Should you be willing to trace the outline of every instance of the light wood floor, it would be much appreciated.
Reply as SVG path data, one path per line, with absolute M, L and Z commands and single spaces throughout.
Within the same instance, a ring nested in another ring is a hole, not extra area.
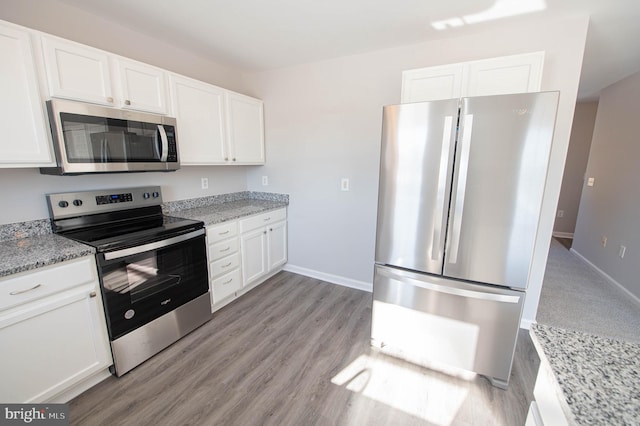
M 90 425 L 381 425 L 524 425 L 539 361 L 527 333 L 521 330 L 508 391 L 493 388 L 483 376 L 467 381 L 406 363 L 377 352 L 369 346 L 371 294 L 330 284 L 287 272 L 282 272 L 216 313 L 211 321 L 121 378 L 111 377 L 70 402 L 70 424 Z

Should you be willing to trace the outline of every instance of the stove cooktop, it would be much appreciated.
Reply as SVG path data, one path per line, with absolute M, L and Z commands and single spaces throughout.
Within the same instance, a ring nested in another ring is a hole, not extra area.
M 58 234 L 77 241 L 94 247 L 100 252 L 126 248 L 164 239 L 173 236 L 184 234 L 204 227 L 204 222 L 162 215 L 158 216 L 112 222 L 90 227 L 58 232 Z

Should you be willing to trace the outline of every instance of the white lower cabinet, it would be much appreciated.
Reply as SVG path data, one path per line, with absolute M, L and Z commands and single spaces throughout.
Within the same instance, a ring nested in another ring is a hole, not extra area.
M 212 312 L 232 301 L 236 294 L 242 287 L 242 281 L 240 265 L 240 257 L 238 239 L 238 221 L 234 220 L 220 224 L 208 226 L 206 230 L 207 234 L 210 286 L 210 290 L 212 301 Z
M 221 308 L 279 271 L 287 260 L 287 244 L 286 207 L 242 219 L 230 221 L 207 227 L 207 237 L 209 264 L 210 286 L 212 301 L 212 313 Z
M 0 376 L 3 384 L 0 388 L 0 401 L 10 403 L 65 402 L 109 375 L 108 368 L 112 362 L 99 284 L 93 256 L 79 259 L 0 279 Z
M 243 287 L 249 287 L 265 279 L 279 270 L 279 267 L 285 264 L 287 260 L 287 242 L 286 209 L 283 208 L 240 220 L 242 269 L 243 277 Z

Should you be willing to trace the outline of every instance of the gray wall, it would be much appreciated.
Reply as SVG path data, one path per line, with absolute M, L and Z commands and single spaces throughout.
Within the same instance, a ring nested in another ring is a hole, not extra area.
M 553 224 L 575 104 L 587 27 L 586 17 L 560 21 L 531 22 L 505 26 L 495 25 L 489 30 L 473 36 L 436 41 L 270 71 L 248 76 L 248 82 L 255 85 L 254 90 L 265 102 L 267 166 L 248 171 L 248 185 L 251 190 L 261 190 L 261 176 L 269 175 L 270 191 L 290 193 L 289 222 L 289 269 L 363 288 L 372 286 L 382 105 L 400 102 L 402 70 L 543 50 L 546 54 L 542 90 L 561 90 L 560 103 L 539 233 L 524 318 L 530 321 L 535 318 Z M 339 191 L 342 176 L 351 179 L 350 192 Z
M 637 103 L 640 98 L 640 73 L 637 73 L 608 87 L 601 92 L 586 176 L 595 178 L 594 187 L 584 186 L 580 205 L 573 246 L 572 248 L 640 300 L 640 143 L 638 143 L 638 122 L 639 116 Z M 617 256 L 621 244 L 627 247 L 624 260 Z M 608 240 L 605 248 L 601 246 L 601 236 L 606 236 Z
M 55 0 L 42 1 L 36 0 L 2 0 L 0 15 L 1 19 L 118 54 L 246 94 L 252 94 L 245 90 L 242 73 L 131 30 Z M 0 224 L 44 218 L 48 217 L 44 194 L 51 192 L 62 192 L 87 189 L 111 188 L 136 185 L 155 184 L 163 185 L 163 196 L 167 201 L 246 190 L 246 167 L 213 166 L 209 167 L 185 167 L 174 173 L 150 173 L 65 177 L 55 177 L 40 175 L 37 169 L 0 169 L 0 192 L 3 198 L 3 205 L 0 211 Z M 200 189 L 200 177 L 209 177 L 209 190 Z
M 290 265 L 304 272 L 318 273 L 329 280 L 371 288 L 379 159 L 381 106 L 399 102 L 402 70 L 536 51 L 546 50 L 543 90 L 560 90 L 561 96 L 542 213 L 524 315 L 529 321 L 535 318 L 567 149 L 588 25 L 588 17 L 540 21 L 535 18 L 485 26 L 484 32 L 471 36 L 446 39 L 249 75 L 222 66 L 56 1 L 4 0 L 0 18 L 77 41 L 264 99 L 266 133 L 267 165 L 262 167 L 232 168 L 186 168 L 174 174 L 135 175 L 135 180 L 122 176 L 96 176 L 89 178 L 50 178 L 38 175 L 36 170 L 0 170 L 1 190 L 8 193 L 0 219 L 1 223 L 45 217 L 44 193 L 96 187 L 102 188 L 149 182 L 170 186 L 169 200 L 246 189 L 291 193 L 289 232 Z M 210 191 L 199 191 L 199 178 L 202 173 L 210 173 Z M 342 176 L 351 179 L 351 191 L 342 193 L 339 189 Z M 270 186 L 261 186 L 262 175 L 269 176 Z
M 563 217 L 556 217 L 554 227 L 554 235 L 568 237 L 573 236 L 576 224 L 583 185 L 584 176 L 588 160 L 598 104 L 596 100 L 589 102 L 578 102 L 576 106 L 567 156 L 557 210 L 563 210 Z

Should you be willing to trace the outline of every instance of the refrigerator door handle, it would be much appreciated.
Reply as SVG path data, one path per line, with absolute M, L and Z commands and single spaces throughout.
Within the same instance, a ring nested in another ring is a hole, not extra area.
M 444 234 L 442 231 L 444 211 L 447 206 L 445 206 L 445 195 L 447 180 L 448 164 L 450 152 L 452 126 L 453 126 L 453 116 L 445 116 L 444 121 L 444 125 L 442 141 L 442 147 L 439 168 L 436 205 L 436 216 L 434 222 L 433 236 L 431 248 L 431 260 L 437 260 L 441 258 L 440 247 L 443 247 L 443 241 Z
M 389 279 L 407 283 L 416 287 L 441 293 L 449 294 L 454 296 L 501 303 L 515 304 L 519 303 L 523 293 L 519 294 L 515 291 L 509 290 L 502 292 L 498 290 L 488 291 L 476 291 L 471 289 L 456 287 L 451 280 L 441 284 L 424 279 L 415 273 L 398 271 L 388 267 L 376 266 L 376 274 Z M 480 289 L 484 286 L 477 284 L 471 284 L 468 286 L 473 286 Z M 374 300 L 376 296 L 374 293 Z
M 458 167 L 457 187 L 456 190 L 455 203 L 453 211 L 453 217 L 451 237 L 448 257 L 450 263 L 456 263 L 458 254 L 464 204 L 467 179 L 467 175 L 470 152 L 470 146 L 473 122 L 473 114 L 465 114 L 462 129 L 460 163 Z

